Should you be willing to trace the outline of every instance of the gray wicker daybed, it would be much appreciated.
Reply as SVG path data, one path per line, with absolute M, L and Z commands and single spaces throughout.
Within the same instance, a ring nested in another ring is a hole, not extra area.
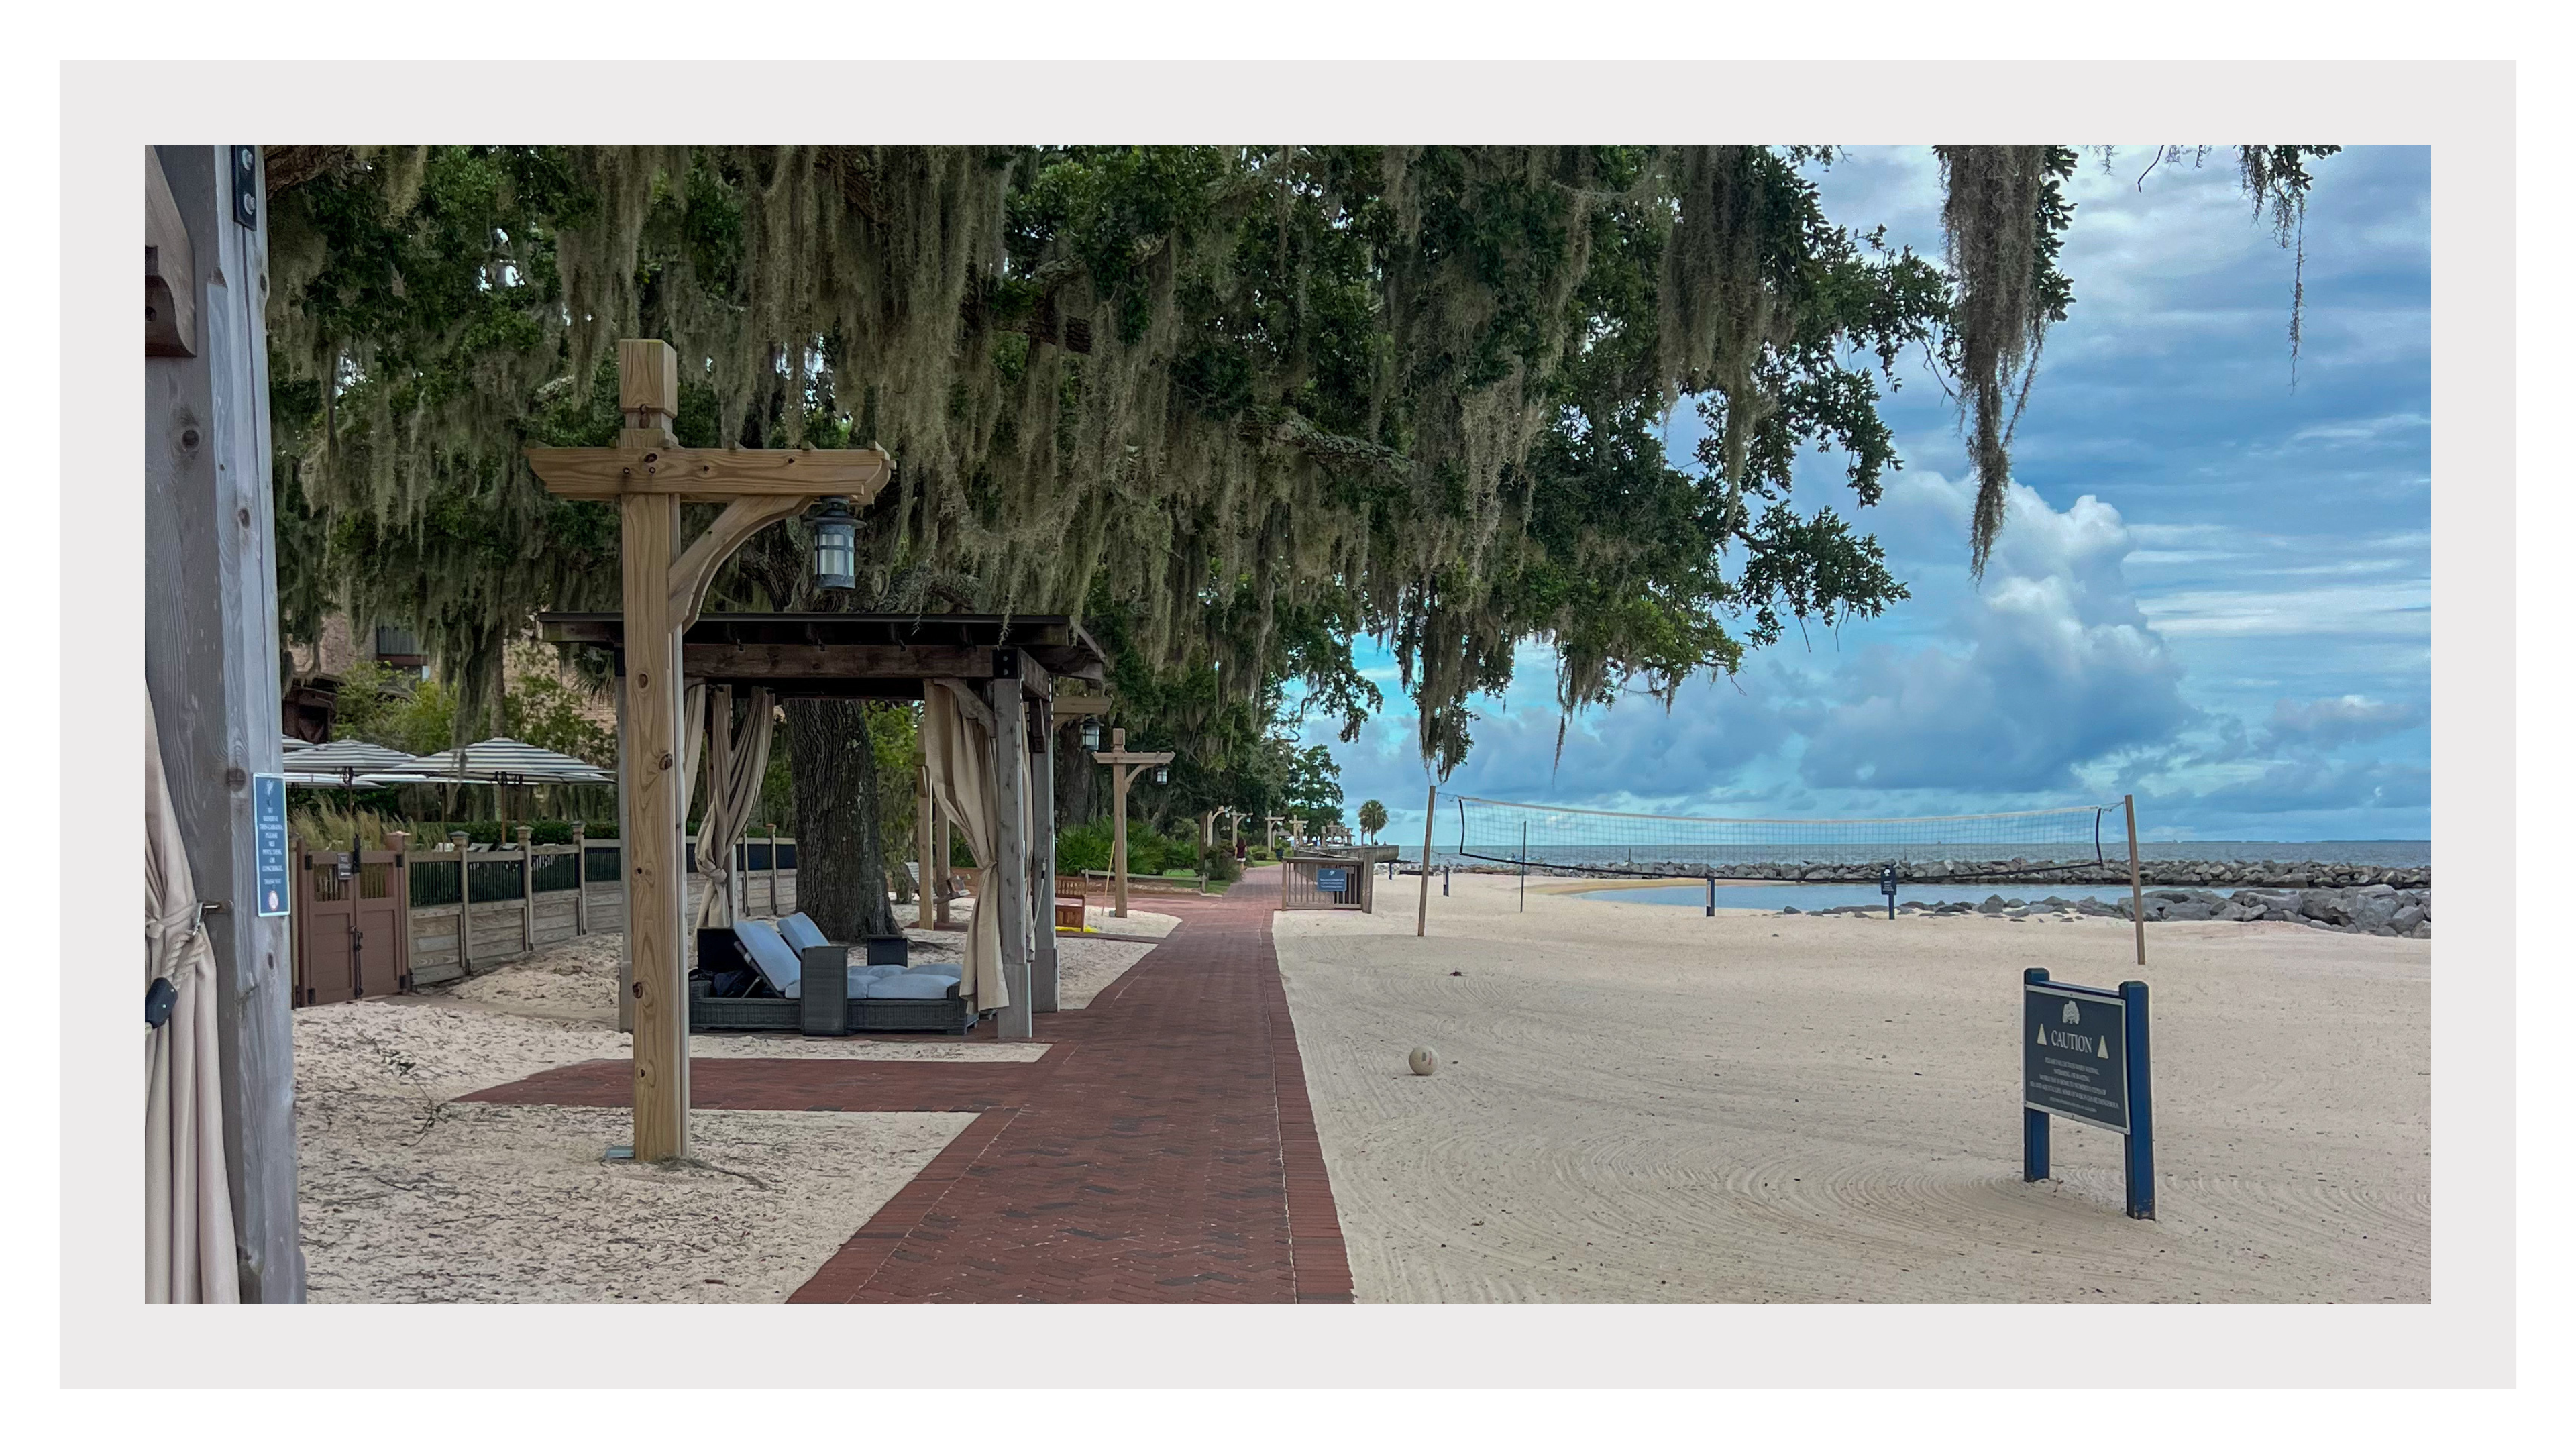
M 850 965 L 848 947 L 829 943 L 801 912 L 778 921 L 746 920 L 730 928 L 701 931 L 699 965 L 691 977 L 690 1024 L 691 1031 L 796 1031 L 809 1036 L 840 1036 L 857 1032 L 936 1031 L 964 1034 L 976 1019 L 972 999 L 961 994 L 960 968 L 950 962 L 908 967 L 903 937 L 869 942 L 869 965 Z

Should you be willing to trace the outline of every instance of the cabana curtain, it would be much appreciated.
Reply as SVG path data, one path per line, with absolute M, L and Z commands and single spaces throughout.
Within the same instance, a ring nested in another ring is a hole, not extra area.
M 160 1027 L 146 1027 L 146 1298 L 149 1303 L 239 1303 L 235 1237 L 223 1144 L 215 965 L 212 946 L 199 918 L 197 898 L 159 747 L 156 721 L 147 695 L 146 742 L 146 986 L 166 977 L 178 993 L 169 1015 Z
M 695 919 L 697 928 L 734 923 L 734 846 L 743 836 L 760 799 L 772 745 L 775 710 L 770 690 L 756 686 L 748 692 L 748 710 L 738 726 L 731 718 L 731 688 L 719 686 L 713 697 L 707 729 L 731 731 L 723 780 L 718 780 L 710 758 L 707 806 L 697 844 L 698 856 L 709 876 L 709 887 L 700 900 Z
M 952 680 L 934 680 L 925 688 L 922 733 L 929 786 L 939 810 L 965 840 L 976 867 L 970 872 L 976 904 L 966 937 L 962 978 L 979 1011 L 991 1011 L 1010 1004 L 1001 975 L 997 912 L 993 907 L 994 823 L 990 806 L 995 792 L 992 734 L 980 713 L 961 704 L 959 688 Z

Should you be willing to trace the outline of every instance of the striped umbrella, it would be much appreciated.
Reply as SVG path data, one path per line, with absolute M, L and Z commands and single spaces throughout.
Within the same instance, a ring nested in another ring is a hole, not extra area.
M 508 783 L 612 783 L 611 775 L 578 758 L 511 739 L 495 738 L 414 760 L 409 768 L 423 775 L 437 778 Z
M 423 762 L 408 754 L 360 740 L 343 739 L 297 751 L 293 755 L 295 771 L 302 773 L 333 773 L 351 771 L 367 774 L 399 773 L 417 771 Z

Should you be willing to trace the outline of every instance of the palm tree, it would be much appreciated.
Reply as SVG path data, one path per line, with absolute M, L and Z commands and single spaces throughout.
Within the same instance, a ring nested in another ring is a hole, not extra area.
M 1359 809 L 1358 820 L 1364 835 L 1372 839 L 1387 825 L 1387 814 L 1385 806 L 1379 800 L 1372 798 L 1363 803 Z

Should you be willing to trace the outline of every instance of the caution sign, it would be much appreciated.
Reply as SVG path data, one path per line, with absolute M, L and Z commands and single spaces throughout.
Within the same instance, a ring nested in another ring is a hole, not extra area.
M 2115 992 L 2043 982 L 2026 982 L 2023 1039 L 2025 1108 L 2089 1122 L 2126 1134 L 2132 1131 L 2126 1001 Z

